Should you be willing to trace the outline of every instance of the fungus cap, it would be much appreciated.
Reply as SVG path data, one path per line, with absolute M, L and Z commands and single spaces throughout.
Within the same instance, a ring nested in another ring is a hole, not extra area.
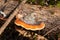
M 17 18 L 15 21 L 15 24 L 19 26 L 21 26 L 26 29 L 29 30 L 34 30 L 32 31 L 39 30 L 40 30 L 44 28 L 45 27 L 45 23 L 43 22 L 38 25 L 34 25 L 28 24 Z

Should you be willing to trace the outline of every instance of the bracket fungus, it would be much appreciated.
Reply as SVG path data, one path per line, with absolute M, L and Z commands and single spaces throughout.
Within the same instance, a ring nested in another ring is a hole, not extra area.
M 16 19 L 15 22 L 16 25 L 21 26 L 26 29 L 29 30 L 40 30 L 44 28 L 45 26 L 45 24 L 43 22 L 38 25 L 35 25 L 27 24 L 24 22 L 18 19 Z
M 32 5 L 26 4 L 23 6 L 22 7 L 16 16 L 15 24 L 19 26 L 21 26 L 26 29 L 29 30 L 34 30 L 32 31 L 39 30 L 40 30 L 44 28 L 45 26 L 44 20 L 46 20 L 42 17 L 41 16 L 40 11 L 38 7 L 34 5 L 30 6 Z
M 48 10 L 44 8 L 42 8 L 40 9 L 41 6 L 37 5 L 24 4 L 24 7 L 23 5 L 19 7 L 21 7 L 21 8 L 16 16 L 15 24 L 19 26 L 21 26 L 26 29 L 29 30 L 40 30 L 44 28 L 45 28 L 46 24 L 45 26 L 46 22 L 47 21 L 51 23 L 55 21 L 56 19 L 55 20 L 56 16 L 51 14 L 53 13 L 51 12 L 52 10 L 48 9 L 50 10 Z M 55 11 L 53 11 L 53 12 L 54 12 Z M 53 21 L 53 19 L 54 19 L 54 20 Z

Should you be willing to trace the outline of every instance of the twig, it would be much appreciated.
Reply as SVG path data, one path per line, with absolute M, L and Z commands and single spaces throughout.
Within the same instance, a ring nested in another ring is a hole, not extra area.
M 59 28 L 59 26 L 58 26 L 54 28 L 49 31 L 45 34 L 42 36 L 45 36 L 50 33 L 57 28 Z
M 2 34 L 5 29 L 11 21 L 16 15 L 17 14 L 19 14 L 17 12 L 21 9 L 19 9 L 21 5 L 19 5 L 17 9 L 12 13 L 3 25 L 1 26 L 0 31 L 0 36 Z M 23 4 L 28 0 L 24 0 L 20 3 Z

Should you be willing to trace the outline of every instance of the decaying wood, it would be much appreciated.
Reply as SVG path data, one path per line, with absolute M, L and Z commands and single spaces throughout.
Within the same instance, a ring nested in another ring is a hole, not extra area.
M 8 5 L 5 5 L 4 9 L 3 7 L 3 11 L 7 16 L 9 13 L 12 14 L 10 13 L 13 9 L 14 11 L 14 8 L 18 5 L 18 1 L 8 1 L 10 2 L 6 4 Z
M 55 22 L 57 22 L 57 20 L 59 20 L 60 18 L 59 17 L 60 17 L 60 9 L 57 9 L 57 8 L 52 8 L 51 9 L 46 7 L 46 8 L 42 8 L 40 9 L 40 7 L 38 5 L 30 5 L 30 4 L 26 4 L 22 6 L 21 10 L 18 12 L 19 14 L 17 16 L 17 18 L 28 24 L 40 24 L 41 22 L 44 22 L 47 25 L 45 26 L 45 30 L 44 31 L 46 30 L 48 31 L 55 27 L 55 26 L 54 26 Z M 18 26 L 21 26 L 21 25 L 18 25 Z M 17 24 L 19 24 L 18 22 Z M 53 24 L 51 25 L 51 24 Z M 23 24 L 22 24 L 23 25 Z M 29 27 L 30 27 L 30 26 Z
M 2 26 L 0 29 L 0 36 L 4 30 L 7 26 L 17 13 L 16 12 L 18 11 L 15 12 L 9 16 L 9 17 L 6 21 Z
M 8 2 L 7 2 L 3 8 L 1 10 L 6 16 L 2 16 L 2 18 L 6 17 L 7 16 L 10 14 L 11 14 L 11 12 L 15 9 L 18 4 L 18 1 L 10 1 Z M 2 12 L 1 14 L 3 15 Z M 0 14 L 0 16 L 1 16 L 1 15 Z
M 23 35 L 24 37 L 28 37 L 32 40 L 35 40 L 33 39 L 38 40 L 47 40 L 45 37 L 32 32 L 33 33 L 30 33 L 24 30 L 20 29 L 16 27 L 15 28 L 19 33 L 19 35 Z M 33 35 L 33 36 L 32 37 L 32 35 Z
M 0 9 L 1 9 L 5 2 L 5 0 L 0 0 Z
M 15 15 L 19 13 L 17 13 L 19 10 L 21 5 L 19 5 L 16 10 L 12 13 L 3 25 L 1 26 L 0 31 L 0 36 L 4 31 L 5 29 L 11 21 L 15 16 Z M 23 0 L 21 4 L 23 4 L 28 0 Z
M 54 30 L 60 27 L 58 26 L 54 28 L 53 28 L 45 34 L 42 36 L 45 36 L 50 33 Z
M 44 31 L 42 32 L 44 34 L 43 36 L 46 36 L 48 34 L 51 33 L 53 30 L 56 30 L 57 28 L 59 28 L 60 22 L 58 22 L 58 19 L 60 21 L 60 9 L 52 8 L 50 9 L 48 8 L 48 9 L 46 8 L 46 9 L 44 9 L 42 8 L 42 10 L 40 10 L 40 12 L 42 15 L 40 15 L 43 18 L 43 21 L 44 19 L 48 19 L 44 21 L 46 25 L 45 29 L 43 29 Z M 20 15 L 24 15 L 26 13 L 26 14 L 32 11 L 30 10 L 31 8 L 34 8 L 35 9 L 35 7 L 32 7 L 30 8 L 31 5 L 28 4 L 25 4 L 25 6 L 24 7 L 23 6 L 21 11 L 19 11 L 20 13 L 19 13 Z M 19 30 L 17 28 L 18 32 L 20 32 L 21 34 L 24 34 L 25 32 L 21 31 L 20 29 Z M 47 33 L 45 35 L 44 32 L 46 32 L 47 31 Z M 27 16 L 28 18 L 32 16 Z M 24 17 L 22 16 L 23 18 L 26 17 L 25 15 Z M 39 12 L 39 9 L 37 13 Z M 28 21 L 29 19 L 26 22 Z M 28 5 L 26 6 L 26 5 Z M 23 14 L 23 13 L 25 13 Z M 42 15 L 44 15 L 42 16 Z M 29 8 L 30 8 L 30 9 Z M 37 10 L 37 9 L 36 9 Z M 47 9 L 47 10 L 46 9 Z M 18 17 L 19 18 L 19 17 Z M 23 20 L 24 21 L 24 20 Z M 33 22 L 33 21 L 32 22 Z M 58 23 L 59 23 L 59 24 Z
M 10 2 L 3 3 L 6 1 L 4 0 L 0 0 L 0 10 L 6 5 Z M 1 3 L 2 3 L 2 4 L 1 5 Z
M 46 36 L 48 34 L 53 32 L 53 30 L 56 30 L 57 28 L 60 28 L 59 25 L 60 25 L 60 22 L 57 22 L 58 21 L 57 18 L 54 18 L 52 17 L 52 20 L 50 20 L 51 18 L 48 20 L 48 22 L 46 21 L 46 27 L 43 29 L 43 32 L 38 31 L 39 32 L 39 34 L 42 33 L 42 34 L 45 34 L 43 36 Z M 16 15 L 19 10 L 21 11 L 20 8 L 21 8 L 21 6 L 23 4 L 23 2 L 26 2 L 24 1 L 22 2 L 21 5 L 19 6 L 19 8 L 16 9 L 16 10 L 13 12 L 14 14 L 11 14 L 10 17 L 7 19 L 7 21 L 3 24 L 3 26 L 1 26 L 1 28 L 0 28 L 0 36 L 2 34 L 2 32 L 4 32 L 4 30 L 8 25 L 11 21 L 13 18 Z M 30 31 L 27 32 L 27 31 L 24 30 L 21 30 L 21 29 L 15 29 L 20 33 L 19 35 L 22 34 L 23 36 L 25 36 L 25 37 L 29 37 L 31 40 L 32 38 L 38 37 L 35 39 L 40 40 L 40 39 L 42 36 L 39 35 L 35 33 L 32 32 L 32 35 L 29 33 Z M 56 8 L 55 11 L 58 11 L 58 12 L 55 13 L 55 15 L 59 16 L 59 19 L 60 19 L 60 10 L 59 11 L 58 10 L 56 10 L 57 8 Z M 23 6 L 24 6 L 24 8 L 26 7 L 23 5 L 22 8 L 24 11 Z M 56 23 L 59 23 L 59 25 L 56 24 Z M 49 8 L 46 8 L 46 9 L 49 9 Z M 56 27 L 55 25 L 57 25 Z M 44 37 L 42 39 L 44 39 Z M 6 4 L 3 4 L 6 5 Z M 29 10 L 28 8 L 27 9 Z M 53 12 L 52 15 L 53 15 Z M 35 8 L 33 7 L 33 8 Z M 44 17 L 42 16 L 42 17 Z M 46 32 L 48 32 L 46 33 Z M 30 5 L 31 6 L 31 5 Z M 44 12 L 44 11 L 43 11 Z M 58 13 L 59 13 L 59 14 Z M 48 16 L 49 17 L 49 16 Z M 60 21 L 60 20 L 59 20 Z M 59 30 L 58 30 L 59 31 Z M 45 33 L 44 32 L 45 32 Z M 33 34 L 34 34 L 34 35 Z M 33 36 L 32 35 L 33 35 Z

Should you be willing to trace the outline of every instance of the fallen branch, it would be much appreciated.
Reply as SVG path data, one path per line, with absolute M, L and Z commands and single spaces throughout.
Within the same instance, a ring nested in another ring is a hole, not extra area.
M 28 0 L 23 0 L 19 6 L 17 8 L 9 17 L 3 25 L 1 26 L 0 31 L 0 36 L 4 31 L 5 29 L 11 21 L 16 15 L 17 14 L 19 13 L 16 13 L 20 10 L 20 6 L 26 2 Z

